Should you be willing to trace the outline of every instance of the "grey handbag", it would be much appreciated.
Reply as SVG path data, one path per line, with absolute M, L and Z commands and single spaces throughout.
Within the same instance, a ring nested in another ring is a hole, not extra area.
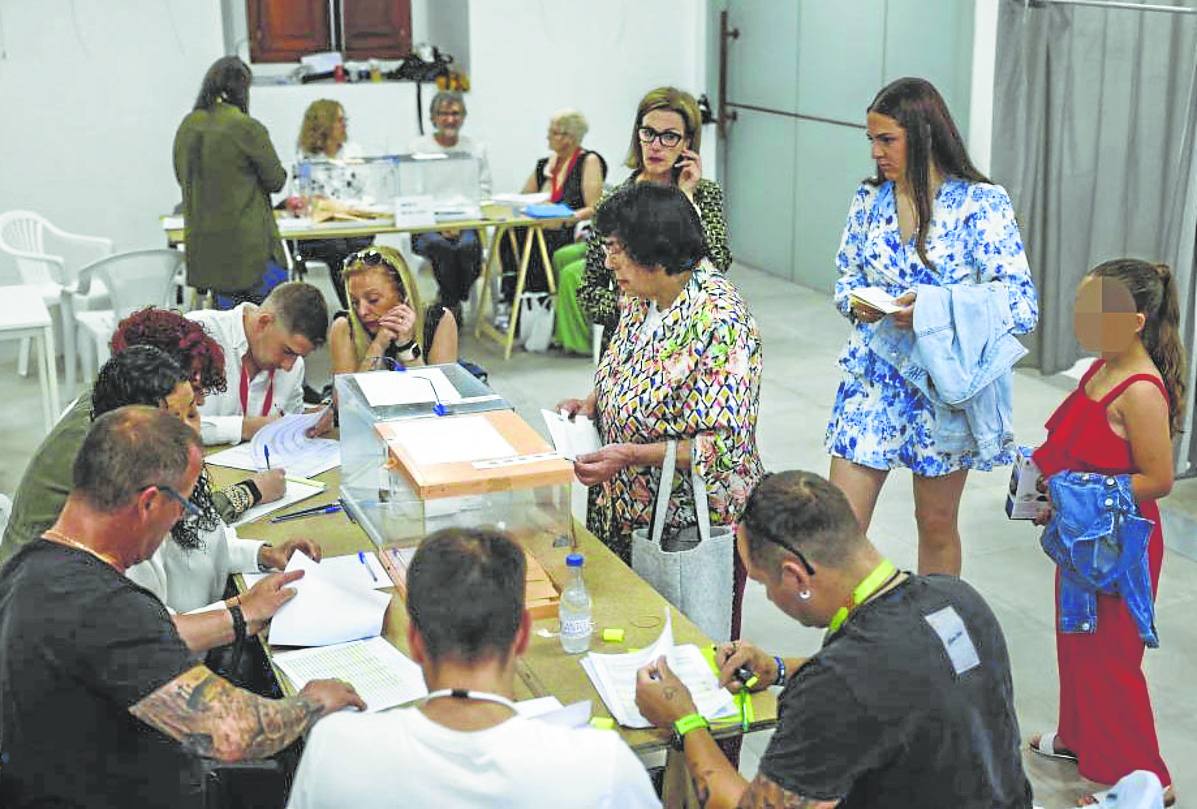
M 697 523 L 666 535 L 665 526 L 676 462 L 677 443 L 668 441 L 650 528 L 636 528 L 631 533 L 632 569 L 715 641 L 727 641 L 730 636 L 733 594 L 733 578 L 735 546 L 734 530 L 729 526 L 711 526 L 705 481 L 691 468 Z

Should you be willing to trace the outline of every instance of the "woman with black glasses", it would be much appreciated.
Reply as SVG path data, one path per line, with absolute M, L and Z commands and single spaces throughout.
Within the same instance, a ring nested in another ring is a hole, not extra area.
M 715 181 L 703 178 L 699 152 L 701 137 L 701 117 L 697 103 L 690 94 L 672 87 L 660 87 L 645 94 L 637 109 L 626 166 L 632 169 L 631 175 L 611 192 L 643 182 L 678 187 L 696 208 L 702 227 L 705 251 L 715 269 L 722 273 L 730 268 L 732 257 L 728 242 L 722 190 Z M 563 266 L 558 308 L 578 306 L 588 321 L 604 328 L 604 347 L 609 340 L 619 319 L 618 296 L 612 272 L 606 266 L 602 238 L 594 234 L 589 241 L 584 267 Z M 563 291 L 577 288 L 576 302 Z M 602 206 L 609 194 L 599 200 L 596 211 Z M 566 277 L 571 273 L 580 275 L 580 280 Z

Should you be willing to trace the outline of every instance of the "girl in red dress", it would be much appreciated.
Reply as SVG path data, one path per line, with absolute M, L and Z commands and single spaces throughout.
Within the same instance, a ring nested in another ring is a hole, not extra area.
M 1098 266 L 1082 281 L 1076 296 L 1075 331 L 1085 350 L 1100 352 L 1079 385 L 1047 421 L 1047 440 L 1033 455 L 1044 479 L 1064 470 L 1131 476 L 1131 487 L 1143 517 L 1156 523 L 1147 550 L 1153 592 L 1157 589 L 1164 548 L 1157 499 L 1169 493 L 1173 485 L 1172 440 L 1182 425 L 1184 394 L 1184 353 L 1178 330 L 1179 319 L 1177 286 L 1168 267 L 1131 259 L 1117 259 Z M 1076 760 L 1081 776 L 1109 785 L 1138 768 L 1154 772 L 1166 788 L 1167 806 L 1174 802 L 1169 771 L 1161 758 L 1150 697 L 1141 667 L 1145 646 L 1125 602 L 1117 595 L 1097 594 L 1097 628 L 1094 634 L 1057 634 L 1060 705 L 1057 731 L 1031 738 L 1032 749 L 1045 755 Z M 1035 522 L 1046 523 L 1051 511 L 1045 511 Z M 1096 802 L 1090 795 L 1081 804 Z

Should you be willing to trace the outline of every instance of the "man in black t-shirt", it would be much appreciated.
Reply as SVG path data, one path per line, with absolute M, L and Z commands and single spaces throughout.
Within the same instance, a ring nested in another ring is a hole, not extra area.
M 198 756 L 230 761 L 271 755 L 292 742 L 320 716 L 349 704 L 363 705 L 351 688 L 326 681 L 311 684 L 293 699 L 267 700 L 234 687 L 199 663 L 182 641 L 160 600 L 122 575 L 126 568 L 151 556 L 184 512 L 203 463 L 198 433 L 169 413 L 156 408 L 129 406 L 109 412 L 93 422 L 73 466 L 74 487 L 57 522 L 38 540 L 27 543 L 0 571 L 0 807 L 176 807 L 201 806 Z M 244 619 L 236 605 L 230 635 L 244 636 Z
M 724 758 L 694 708 L 689 692 L 661 658 L 638 673 L 637 702 L 643 715 L 657 726 L 674 727 L 675 743 L 683 749 L 699 795 L 706 806 L 783 806 L 856 809 L 884 806 L 955 809 L 1028 809 L 1032 792 L 1022 767 L 1006 644 L 995 616 L 974 589 L 955 577 L 906 575 L 885 560 L 861 532 L 844 494 L 827 481 L 812 473 L 786 472 L 765 477 L 751 495 L 738 528 L 738 549 L 751 577 L 764 585 L 773 604 L 804 625 L 829 628 L 822 649 L 810 659 L 781 659 L 742 641 L 724 645 L 717 654 L 721 682 L 736 690 L 746 680 L 753 691 L 780 684 L 779 721 L 755 779 L 748 784 Z

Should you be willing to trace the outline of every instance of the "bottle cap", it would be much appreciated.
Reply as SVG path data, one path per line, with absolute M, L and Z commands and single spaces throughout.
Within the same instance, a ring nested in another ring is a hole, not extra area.
M 584 563 L 584 558 L 582 554 L 573 553 L 566 556 L 566 563 L 568 567 L 582 567 Z

